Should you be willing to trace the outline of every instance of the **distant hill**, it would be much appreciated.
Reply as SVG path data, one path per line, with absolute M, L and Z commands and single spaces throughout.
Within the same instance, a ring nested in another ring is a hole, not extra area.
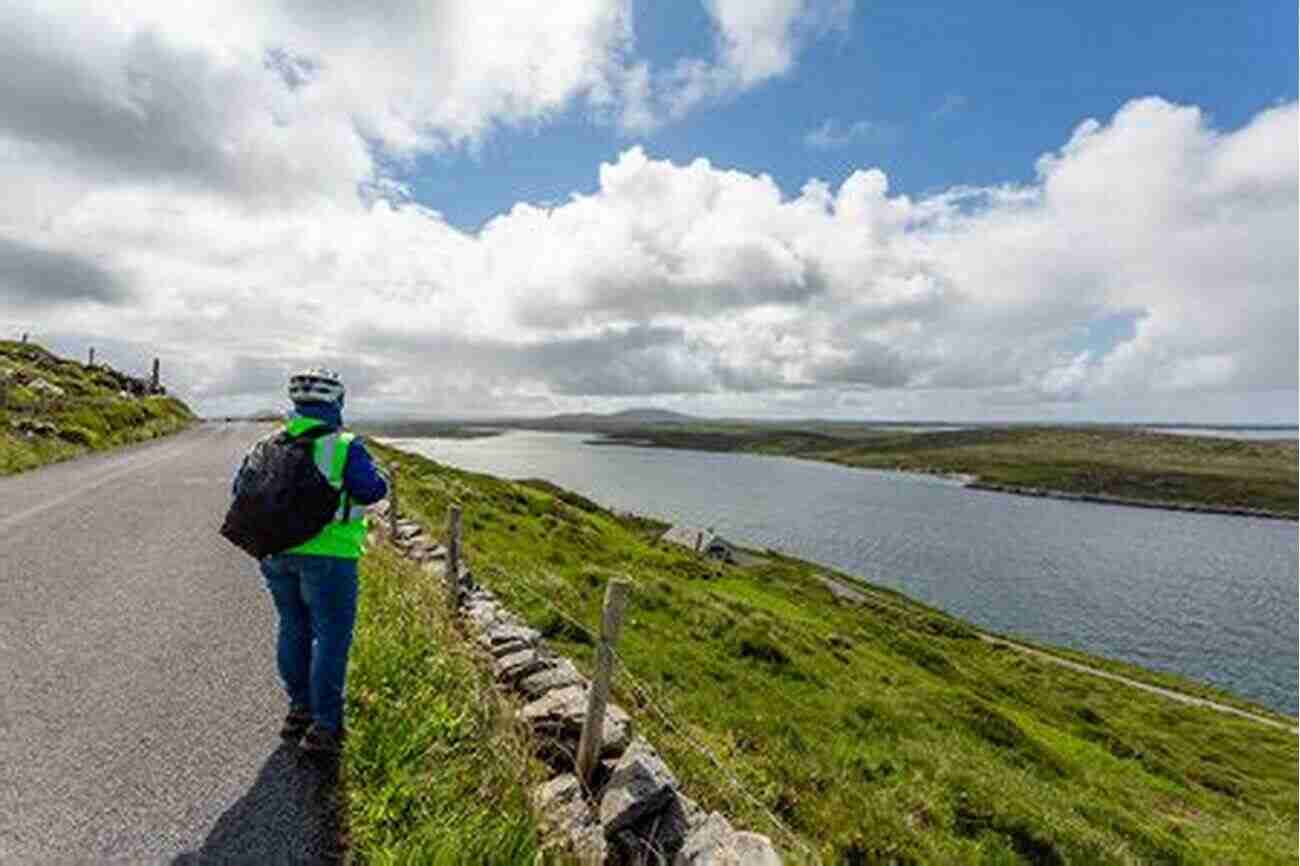
M 37 344 L 0 340 L 0 475 L 13 473 L 84 453 L 153 438 L 181 430 L 196 420 L 188 405 L 164 393 L 152 393 L 148 382 L 100 364 L 93 366 L 58 357 Z
M 637 427 L 679 425 L 697 423 L 700 419 L 683 413 L 654 408 L 635 408 L 612 413 L 566 413 L 543 418 L 517 418 L 499 422 L 506 426 L 537 430 L 553 430 L 583 432 L 620 430 Z
M 669 410 L 650 408 L 636 408 L 613 413 L 607 416 L 608 418 L 638 423 L 691 423 L 699 420 L 694 416 Z

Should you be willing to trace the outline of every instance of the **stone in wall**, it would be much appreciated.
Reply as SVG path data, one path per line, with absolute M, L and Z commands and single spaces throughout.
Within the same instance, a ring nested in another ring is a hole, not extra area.
M 632 741 L 615 766 L 612 774 L 606 784 L 600 802 L 599 817 L 608 837 L 630 827 L 646 815 L 660 811 L 673 795 L 678 783 L 657 753 L 645 740 L 638 737 Z
M 768 839 L 760 834 L 735 831 L 725 817 L 715 811 L 691 831 L 673 861 L 673 866 L 781 866 L 780 858 Z
M 540 785 L 534 790 L 533 803 L 543 829 L 565 841 L 583 866 L 604 866 L 607 852 L 603 834 L 599 824 L 586 803 L 585 794 L 579 781 L 572 773 L 565 773 Z
M 586 687 L 588 682 L 568 659 L 558 658 L 553 666 L 521 678 L 515 687 L 529 700 L 534 700 L 549 692 L 569 686 L 577 685 Z
M 537 735 L 575 746 L 580 736 L 588 699 L 586 687 L 574 685 L 555 690 L 525 705 L 519 712 L 520 719 L 529 725 Z M 608 705 L 603 725 L 603 743 L 600 756 L 621 755 L 631 740 L 631 720 L 623 710 L 614 705 Z

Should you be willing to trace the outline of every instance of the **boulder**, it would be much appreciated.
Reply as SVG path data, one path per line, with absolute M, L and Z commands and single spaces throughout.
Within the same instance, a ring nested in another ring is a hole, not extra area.
M 569 843 L 579 866 L 605 866 L 608 861 L 606 837 L 598 823 L 594 822 L 575 830 L 569 834 Z
M 482 587 L 477 587 L 466 595 L 466 602 L 497 602 L 495 594 L 491 591 Z
M 410 555 L 414 558 L 423 562 L 435 560 L 444 560 L 446 556 L 446 550 L 442 545 L 432 542 L 425 538 L 421 538 L 410 548 Z
M 475 595 L 466 599 L 465 608 L 465 614 L 468 616 L 478 613 L 490 613 L 496 616 L 500 616 L 504 613 L 501 605 L 495 599 L 479 597 Z
M 576 685 L 554 691 L 526 704 L 518 711 L 519 718 L 527 723 L 537 732 L 556 733 L 575 721 L 579 724 L 586 707 L 586 690 Z
M 642 818 L 663 808 L 673 796 L 678 783 L 656 751 L 643 739 L 638 737 L 632 741 L 615 766 L 602 794 L 599 813 L 608 838 L 635 824 Z
M 534 700 L 549 692 L 568 686 L 580 685 L 585 687 L 586 681 L 569 659 L 557 659 L 554 665 L 548 668 L 523 677 L 517 684 L 517 688 L 530 700 Z
M 485 649 L 490 649 L 494 645 L 494 641 L 489 637 L 489 633 L 500 628 L 516 628 L 521 625 L 511 613 L 495 602 L 475 602 L 465 608 L 465 615 L 480 633 L 477 642 Z M 531 644 L 526 635 L 515 635 L 495 642 L 497 644 L 514 641 Z
M 723 861 L 712 859 L 728 839 L 734 835 L 734 831 L 727 819 L 719 813 L 713 812 L 691 830 L 673 861 L 674 866 L 718 866 Z
M 496 677 L 500 680 L 512 684 L 522 677 L 545 669 L 551 665 L 550 660 L 541 656 L 535 649 L 527 648 L 495 659 L 493 666 Z
M 692 829 L 673 861 L 673 866 L 781 866 L 781 859 L 767 838 L 759 834 L 734 831 L 724 816 L 714 812 Z
M 644 842 L 647 847 L 660 855 L 663 863 L 672 863 L 675 856 L 682 848 L 691 831 L 703 821 L 706 816 L 694 801 L 676 791 L 659 814 L 655 816 L 654 822 L 643 830 Z
M 528 724 L 539 735 L 576 743 L 580 736 L 588 698 L 586 687 L 574 685 L 554 690 L 527 704 L 519 712 L 519 718 Z M 601 756 L 621 754 L 631 740 L 631 721 L 625 712 L 615 705 L 609 705 L 606 710 L 603 728 Z
M 574 774 L 566 773 L 536 787 L 533 792 L 532 798 L 533 804 L 543 828 L 562 832 L 567 835 L 570 828 L 590 823 L 593 819 L 585 801 L 581 784 Z
M 38 378 L 26 387 L 33 392 L 45 397 L 54 398 L 63 397 L 65 393 L 62 388 L 42 378 Z
M 538 631 L 522 626 L 504 623 L 498 623 L 488 627 L 480 638 L 480 643 L 488 648 L 511 642 L 522 642 L 534 647 L 540 639 L 541 635 Z
M 533 789 L 533 804 L 543 828 L 565 840 L 581 866 L 604 866 L 606 859 L 606 848 L 604 834 L 586 804 L 581 784 L 573 774 L 563 774 Z
M 733 859 L 720 861 L 724 864 L 734 863 L 738 866 L 782 866 L 781 858 L 768 838 L 761 834 L 741 831 L 733 834 L 728 855 Z
M 511 641 L 511 642 L 490 647 L 487 650 L 493 659 L 501 659 L 513 655 L 532 650 L 529 644 L 522 641 Z

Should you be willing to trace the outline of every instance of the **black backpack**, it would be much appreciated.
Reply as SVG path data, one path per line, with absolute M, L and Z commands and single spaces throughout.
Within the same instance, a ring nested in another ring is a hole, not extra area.
M 313 459 L 314 442 L 333 430 L 324 425 L 314 427 L 296 438 L 284 432 L 261 440 L 251 449 L 238 475 L 234 497 L 219 533 L 241 549 L 258 559 L 284 551 L 309 541 L 332 521 L 339 506 L 340 494 L 319 471 Z

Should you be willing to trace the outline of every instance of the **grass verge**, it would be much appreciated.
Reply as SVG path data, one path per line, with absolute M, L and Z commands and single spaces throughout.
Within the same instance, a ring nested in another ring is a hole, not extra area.
M 384 545 L 371 550 L 362 562 L 362 591 L 349 673 L 347 718 L 350 730 L 342 767 L 345 821 L 354 862 L 387 866 L 480 866 L 484 864 L 535 866 L 541 862 L 537 826 L 528 801 L 529 784 L 542 780 L 541 767 L 530 756 L 529 742 L 447 615 L 436 581 Z
M 633 690 L 625 674 L 616 678 L 615 697 L 665 756 L 690 795 L 747 827 L 770 834 L 793 864 L 809 859 L 780 827 L 788 827 L 829 864 L 1276 864 L 1292 862 L 1297 845 L 1296 737 L 1246 720 L 1184 705 L 981 642 L 966 623 L 867 583 L 867 604 L 853 608 L 837 605 L 817 577 L 832 570 L 779 556 L 743 567 L 716 565 L 655 541 L 658 524 L 618 515 L 566 492 L 469 473 L 380 447 L 384 459 L 401 464 L 402 503 L 438 526 L 451 500 L 465 507 L 466 552 L 480 579 L 582 667 L 590 659 L 589 639 L 554 608 L 594 625 L 608 576 L 626 573 L 636 584 L 619 652 L 648 691 Z M 704 744 L 728 769 L 721 773 L 696 745 Z

